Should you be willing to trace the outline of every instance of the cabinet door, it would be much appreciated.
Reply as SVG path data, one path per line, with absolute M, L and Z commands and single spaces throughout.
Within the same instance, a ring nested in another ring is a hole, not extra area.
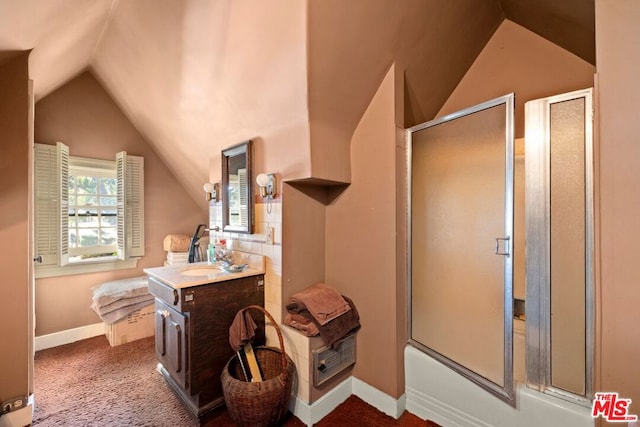
M 165 369 L 177 383 L 186 389 L 187 375 L 187 343 L 186 341 L 188 324 L 186 316 L 174 310 L 160 300 L 156 299 L 156 312 L 155 316 L 156 326 L 156 353 L 159 360 Z
M 229 329 L 237 312 L 241 309 L 253 304 L 264 306 L 264 276 L 251 276 L 197 287 L 193 300 L 189 320 L 190 340 L 190 378 L 189 389 L 192 394 L 200 394 L 201 401 L 206 401 L 223 398 L 222 385 L 220 381 L 220 376 L 226 363 L 235 354 L 229 344 Z M 253 318 L 258 326 L 254 343 L 259 346 L 264 343 L 264 316 L 252 311 Z

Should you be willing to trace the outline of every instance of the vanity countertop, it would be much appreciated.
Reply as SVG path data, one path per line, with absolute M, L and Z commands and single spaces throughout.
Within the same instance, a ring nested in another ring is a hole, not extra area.
M 245 253 L 237 251 L 232 251 L 232 256 L 233 264 L 249 264 L 242 272 L 229 272 L 224 270 L 219 263 L 213 264 L 206 262 L 172 265 L 144 269 L 145 273 L 176 289 L 180 289 L 195 286 L 219 282 L 263 274 L 265 273 L 265 264 L 264 257 L 260 255 Z

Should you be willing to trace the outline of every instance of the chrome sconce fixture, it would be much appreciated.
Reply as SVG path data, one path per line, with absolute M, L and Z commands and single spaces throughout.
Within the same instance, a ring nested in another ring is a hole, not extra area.
M 209 183 L 209 182 L 204 184 L 203 189 L 205 193 L 206 200 L 208 201 L 212 201 L 217 202 L 219 199 L 219 183 Z
M 271 213 L 271 199 L 275 198 L 276 192 L 276 181 L 275 174 L 271 173 L 260 173 L 256 178 L 256 182 L 259 186 L 260 196 L 267 199 L 267 212 Z

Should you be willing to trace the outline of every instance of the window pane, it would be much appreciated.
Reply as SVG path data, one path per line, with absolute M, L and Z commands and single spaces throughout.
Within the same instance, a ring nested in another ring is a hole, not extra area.
M 98 245 L 99 240 L 98 235 L 99 237 L 99 229 L 96 228 L 92 229 L 78 229 L 79 238 L 79 242 L 78 247 L 85 247 L 94 246 Z
M 100 194 L 107 195 L 116 195 L 117 183 L 117 179 L 115 178 L 100 178 Z
M 105 211 L 103 211 L 101 216 L 100 219 L 100 223 L 101 227 L 113 227 L 117 226 L 117 218 L 114 213 L 114 215 L 113 216 L 105 215 Z
M 77 186 L 77 194 L 97 194 L 97 178 L 95 177 L 80 176 L 76 176 Z
M 100 200 L 100 204 L 103 206 L 114 206 L 117 204 L 117 200 L 116 197 L 101 197 Z
M 117 236 L 117 232 L 115 228 L 102 228 L 101 240 L 101 244 L 104 245 L 115 245 L 116 243 Z
M 78 195 L 77 198 L 77 205 L 81 206 L 82 205 L 96 205 L 97 203 L 98 198 L 95 196 L 88 196 Z
M 75 177 L 71 175 L 70 175 L 68 179 L 69 191 L 70 193 L 75 191 L 76 186 L 75 185 Z
M 76 229 L 74 228 L 69 228 L 69 248 L 73 248 L 77 247 L 77 238 Z
M 81 211 L 78 216 L 77 219 L 78 226 L 83 227 L 99 227 L 99 220 L 97 210 L 92 209 L 88 210 Z

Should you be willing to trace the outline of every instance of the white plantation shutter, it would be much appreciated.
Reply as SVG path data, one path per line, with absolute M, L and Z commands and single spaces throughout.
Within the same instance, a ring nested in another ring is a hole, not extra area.
M 118 258 L 123 259 L 144 256 L 144 195 L 143 191 L 144 185 L 144 161 L 142 157 L 128 155 L 125 151 L 116 154 L 117 180 L 117 192 L 118 244 Z
M 119 259 L 126 259 L 127 255 L 126 250 L 126 225 L 125 216 L 126 194 L 126 185 L 125 181 L 127 157 L 126 152 L 120 152 L 116 154 L 117 184 L 117 253 Z
M 40 144 L 35 144 L 34 165 L 34 203 L 35 211 L 34 215 L 35 235 L 35 257 L 41 256 L 42 262 L 38 265 L 58 265 L 58 243 L 59 239 L 58 222 L 58 196 L 57 173 L 57 151 L 56 146 Z
M 69 148 L 60 142 L 56 144 L 57 155 L 58 187 L 60 204 L 59 205 L 60 212 L 59 215 L 59 230 L 60 242 L 58 252 L 59 256 L 58 262 L 60 266 L 68 264 L 69 254 L 69 232 L 68 228 L 69 216 Z
M 35 244 L 36 256 L 42 257 L 42 262 L 37 265 L 65 265 L 68 261 L 68 204 L 69 150 L 67 146 L 59 142 L 55 145 L 35 144 L 34 167 L 34 189 L 35 193 L 34 200 L 35 212 L 34 216 L 35 230 Z
M 240 222 L 240 226 L 245 227 L 248 225 L 248 194 L 247 187 L 248 183 L 247 170 L 246 168 L 238 169 L 238 175 L 240 202 L 239 218 Z
M 128 257 L 141 257 L 145 255 L 144 236 L 144 158 L 136 156 L 127 156 L 127 171 L 126 175 L 127 197 L 128 195 L 126 210 Z

